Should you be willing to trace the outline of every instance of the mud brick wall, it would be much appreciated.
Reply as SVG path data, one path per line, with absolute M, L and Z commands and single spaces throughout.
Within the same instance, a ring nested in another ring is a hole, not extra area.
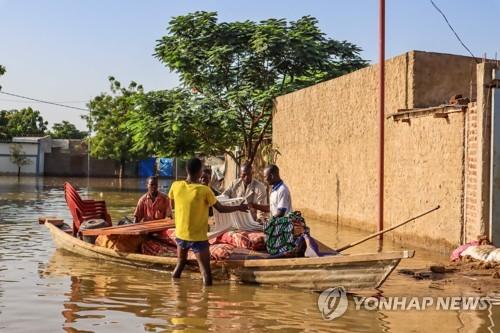
M 301 209 L 308 218 L 319 219 L 372 231 L 376 231 L 378 196 L 378 66 L 374 65 L 352 73 L 278 98 L 273 121 L 273 144 L 280 152 L 277 162 L 283 178 L 291 189 L 294 209 Z M 465 169 L 465 112 L 451 113 L 448 118 L 436 118 L 431 115 L 411 119 L 410 123 L 396 122 L 388 117 L 385 122 L 385 228 L 396 224 L 440 204 L 440 210 L 387 236 L 409 244 L 438 247 L 447 250 L 461 241 L 463 229 Z M 476 79 L 475 64 L 472 58 L 451 55 L 413 51 L 386 61 L 386 117 L 402 109 L 439 105 L 455 94 L 470 96 Z
M 479 182 L 480 166 L 478 162 L 479 158 L 479 151 L 481 148 L 479 145 L 478 129 L 479 123 L 476 103 L 469 103 L 467 115 L 466 138 L 466 175 L 465 192 L 466 202 L 465 200 L 464 235 L 465 241 L 475 240 L 480 233 L 479 223 L 472 223 L 480 218 L 480 203 Z

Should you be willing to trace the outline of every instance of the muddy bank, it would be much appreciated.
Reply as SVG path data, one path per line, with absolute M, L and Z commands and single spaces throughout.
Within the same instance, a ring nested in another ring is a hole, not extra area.
M 467 293 L 473 293 L 483 295 L 495 294 L 500 293 L 500 263 L 495 263 L 478 261 L 467 258 L 461 259 L 461 261 L 443 264 L 444 263 L 437 263 L 421 269 L 401 269 L 397 270 L 398 275 L 403 276 L 408 279 L 408 283 L 417 280 L 421 283 L 427 284 L 428 289 L 440 290 L 446 293 L 456 293 L 460 294 Z

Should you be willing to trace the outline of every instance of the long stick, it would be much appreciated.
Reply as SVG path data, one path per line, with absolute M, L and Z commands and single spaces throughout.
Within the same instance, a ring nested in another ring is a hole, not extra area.
M 410 222 L 428 214 L 440 208 L 440 204 L 438 206 L 419 215 L 405 221 L 399 224 L 384 230 L 377 232 L 357 241 L 346 245 L 335 250 L 335 251 L 340 252 L 357 245 L 362 243 L 377 236 L 393 230 L 406 224 Z

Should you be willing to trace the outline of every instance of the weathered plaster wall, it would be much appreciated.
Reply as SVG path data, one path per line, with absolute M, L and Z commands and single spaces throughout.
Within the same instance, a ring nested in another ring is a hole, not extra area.
M 302 210 L 306 216 L 354 226 L 372 231 L 376 230 L 378 197 L 377 174 L 378 144 L 378 66 L 374 65 L 342 77 L 319 84 L 278 98 L 273 123 L 273 143 L 281 153 L 277 161 L 285 180 L 291 188 L 294 208 Z M 429 116 L 412 119 L 409 124 L 386 119 L 385 198 L 385 227 L 392 225 L 440 204 L 440 210 L 391 234 L 394 238 L 418 245 L 433 241 L 447 248 L 459 243 L 463 218 L 464 152 L 464 113 L 453 113 L 446 119 Z M 468 58 L 421 52 L 410 52 L 386 61 L 386 117 L 399 109 L 440 104 L 456 92 L 468 95 L 466 87 L 470 87 L 471 77 Z M 439 65 L 431 66 L 437 58 Z
M 470 57 L 446 54 L 417 51 L 412 52 L 414 58 L 413 69 L 413 85 L 412 89 L 414 94 L 414 107 L 423 107 L 434 106 L 447 103 L 452 95 L 458 94 L 469 97 L 472 101 L 476 99 L 476 63 L 474 59 Z
M 437 242 L 442 247 L 447 248 L 460 243 L 463 219 L 464 179 L 464 132 L 465 120 L 463 112 L 449 114 L 448 118 L 435 118 L 432 113 L 425 116 L 411 119 L 409 123 L 387 121 L 386 126 L 385 204 L 385 210 L 384 219 L 387 226 L 396 224 L 438 205 L 442 206 L 439 210 L 416 221 L 407 225 L 391 234 L 397 240 L 410 243 L 433 244 L 434 249 Z

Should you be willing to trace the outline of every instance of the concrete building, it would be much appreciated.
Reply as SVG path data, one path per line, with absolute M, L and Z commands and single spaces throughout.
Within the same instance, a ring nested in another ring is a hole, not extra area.
M 44 174 L 45 160 L 45 153 L 50 152 L 51 146 L 51 139 L 48 135 L 44 137 L 14 137 L 11 142 L 0 142 L 0 174 L 17 174 L 18 170 L 18 166 L 11 161 L 11 147 L 14 145 L 18 145 L 21 149 L 21 153 L 25 155 L 29 161 L 27 165 L 21 167 L 21 174 L 34 175 L 40 176 Z
M 480 234 L 489 234 L 500 247 L 500 220 L 490 217 L 495 207 L 500 208 L 500 204 L 489 204 L 496 197 L 500 197 L 500 175 L 490 174 L 491 152 L 499 151 L 500 144 L 491 145 L 492 97 L 494 93 L 494 62 L 476 63 L 474 58 L 445 54 L 412 51 L 386 61 L 385 124 L 385 193 L 384 228 L 389 227 L 440 204 L 442 209 L 391 233 L 387 237 L 419 246 L 430 246 L 444 250 L 474 239 Z M 306 217 L 326 220 L 371 231 L 377 229 L 378 181 L 378 65 L 374 65 L 340 77 L 277 98 L 273 121 L 273 144 L 280 152 L 277 163 L 292 192 L 294 209 L 300 209 Z M 450 97 L 459 94 L 468 98 L 458 98 L 454 105 L 449 104 Z

